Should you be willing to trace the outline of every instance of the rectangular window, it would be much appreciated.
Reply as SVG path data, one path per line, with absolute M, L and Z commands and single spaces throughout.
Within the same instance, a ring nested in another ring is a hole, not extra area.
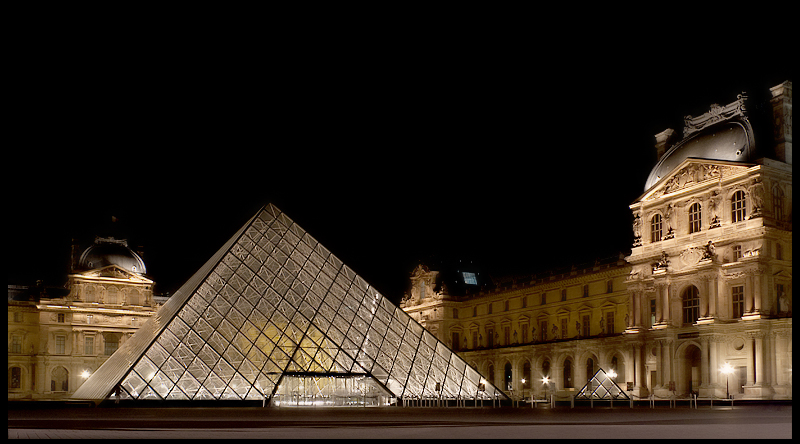
M 522 308 L 526 308 L 527 306 L 527 296 L 524 296 L 521 298 Z
M 562 318 L 561 321 L 561 338 L 563 339 L 567 339 L 567 318 Z
M 87 355 L 93 355 L 94 353 L 94 337 L 92 336 L 88 336 L 86 337 L 85 338 L 85 347 L 84 354 Z
M 615 333 L 615 325 L 614 312 L 610 312 L 606 314 L 606 332 L 607 334 L 611 334 Z
M 13 389 L 17 389 L 21 388 L 21 368 L 16 366 L 11 368 L 10 375 L 10 379 L 9 388 Z
M 732 318 L 736 319 L 741 318 L 744 312 L 744 287 L 745 286 L 741 285 L 731 287 L 732 303 Z
M 662 220 L 660 214 L 655 214 L 651 221 L 651 242 L 657 242 L 661 240 L 662 236 Z
M 588 284 L 583 286 L 583 296 L 584 298 L 589 296 L 589 288 Z
M 451 346 L 453 351 L 460 351 L 460 346 L 459 348 L 460 340 L 459 333 L 457 332 L 452 332 L 452 346 Z
M 61 335 L 57 335 L 56 337 L 55 335 L 55 354 L 59 354 L 61 355 L 66 354 L 65 349 L 66 340 L 66 336 Z
M 699 203 L 695 203 L 690 207 L 689 214 L 689 233 L 696 233 L 701 231 L 701 207 Z
M 477 331 L 473 331 L 472 334 L 472 347 L 473 349 L 477 349 L 480 345 L 478 342 L 478 333 Z
M 22 353 L 22 337 L 17 335 L 13 335 L 15 336 L 12 336 L 12 342 L 11 353 L 20 354 Z
M 547 340 L 547 321 L 541 321 L 540 326 L 540 342 L 541 340 L 543 342 Z
M 453 311 L 453 319 L 458 319 L 458 309 L 454 308 Z
M 745 193 L 742 191 L 736 191 L 731 201 L 732 217 L 732 222 L 735 223 L 740 222 L 745 220 L 746 216 L 746 202 Z
M 590 316 L 585 314 L 582 318 L 582 337 L 586 337 L 590 336 Z
M 527 333 L 529 328 L 528 324 L 523 324 L 522 323 L 521 328 L 522 336 L 521 334 L 522 343 L 528 343 L 528 335 Z
M 608 281 L 607 282 L 607 293 L 612 293 L 613 291 L 613 282 L 614 281 L 610 280 Z
M 737 261 L 742 258 L 742 249 L 741 245 L 736 245 L 734 246 L 733 247 L 733 261 Z
M 87 324 L 92 324 L 93 319 L 93 315 L 86 315 L 86 320 Z
M 545 305 L 546 303 L 546 293 L 542 293 L 541 298 L 541 305 Z
M 21 312 L 14 312 L 14 322 L 20 323 L 23 322 L 23 313 Z M 780 259 L 779 257 L 778 259 Z
M 62 323 L 66 322 L 65 321 L 65 314 L 61 313 L 60 312 L 57 316 L 57 322 Z
M 487 313 L 490 314 L 492 314 L 492 303 L 490 303 L 492 302 L 488 303 Z
M 656 324 L 657 320 L 656 319 L 656 300 L 654 299 L 650 299 L 649 301 L 650 315 L 650 325 L 651 327 Z
M 113 337 L 106 337 L 105 340 L 105 347 L 104 354 L 109 356 L 115 352 L 118 348 L 118 339 L 117 339 Z
M 511 343 L 510 328 L 511 327 L 507 326 L 505 327 L 504 328 L 504 345 L 510 345 Z
M 504 311 L 509 311 L 510 305 L 510 301 L 506 300 L 504 303 Z
M 494 346 L 494 333 L 493 329 L 489 328 L 488 330 L 487 328 L 487 348 L 493 348 Z
M 465 272 L 462 273 L 464 280 L 465 284 L 470 285 L 477 285 L 477 281 L 475 273 Z
M 566 301 L 567 299 L 567 291 L 566 289 L 562 289 L 561 292 L 561 301 Z
M 473 317 L 477 317 L 478 313 L 477 312 L 477 306 L 474 306 L 473 309 Z

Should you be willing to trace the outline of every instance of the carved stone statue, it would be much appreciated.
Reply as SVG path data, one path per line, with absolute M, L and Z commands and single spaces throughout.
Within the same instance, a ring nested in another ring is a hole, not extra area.
M 710 212 L 711 219 L 710 228 L 716 228 L 720 226 L 720 219 L 719 217 L 721 196 L 718 190 L 714 190 L 709 198 L 708 205 Z
M 514 330 L 513 335 L 513 343 L 516 344 L 518 343 L 518 335 L 516 330 Z
M 626 328 L 629 327 L 631 327 L 630 322 L 630 317 L 628 313 L 626 313 L 625 316 L 624 320 L 625 322 Z
M 536 330 L 535 325 L 532 329 L 531 336 L 533 340 L 533 342 L 536 342 Z
M 653 264 L 653 270 L 660 270 L 665 269 L 668 267 L 670 262 L 667 255 L 665 251 L 662 251 L 662 254 L 660 258 L 657 262 Z
M 714 258 L 716 254 L 716 249 L 712 241 L 708 241 L 708 242 L 704 249 L 703 254 L 702 260 L 709 259 L 714 259 Z
M 554 339 L 558 338 L 558 327 L 554 324 L 553 323 L 552 332 Z
M 634 236 L 634 240 L 633 247 L 641 246 L 642 242 L 641 241 L 641 235 L 642 223 L 641 216 L 638 212 L 634 215 L 633 228 Z
M 752 202 L 752 207 L 753 211 L 750 217 L 752 218 L 761 216 L 763 205 L 763 194 L 764 196 L 763 184 L 760 179 L 756 178 L 750 187 L 749 191 L 751 196 Z
M 600 321 L 600 328 L 601 334 L 605 334 L 605 320 L 603 316 L 601 316 Z

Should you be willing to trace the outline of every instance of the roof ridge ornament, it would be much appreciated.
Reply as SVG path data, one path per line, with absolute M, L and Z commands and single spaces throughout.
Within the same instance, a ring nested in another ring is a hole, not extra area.
M 693 117 L 690 115 L 684 116 L 684 127 L 683 134 L 685 138 L 705 128 L 715 124 L 729 120 L 735 117 L 740 116 L 747 120 L 745 102 L 748 98 L 746 92 L 737 95 L 737 100 L 724 106 L 715 103 L 711 105 L 709 111 L 697 117 Z

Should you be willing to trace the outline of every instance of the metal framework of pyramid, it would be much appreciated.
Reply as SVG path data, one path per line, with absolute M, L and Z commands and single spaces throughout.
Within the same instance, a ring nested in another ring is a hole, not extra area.
M 506 395 L 485 380 L 461 358 L 382 295 L 273 205 L 269 203 L 235 234 L 138 332 L 121 346 L 72 396 L 76 399 L 102 400 L 111 397 L 139 400 L 268 400 L 279 405 L 386 405 L 393 399 L 507 399 Z
M 578 393 L 574 399 L 601 400 L 616 400 L 621 399 L 628 400 L 629 398 L 625 392 L 612 380 L 601 367 Z

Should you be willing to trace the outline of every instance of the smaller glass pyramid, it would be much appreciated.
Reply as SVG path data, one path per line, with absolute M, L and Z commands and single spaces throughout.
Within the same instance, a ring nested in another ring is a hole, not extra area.
M 575 397 L 575 399 L 613 400 L 621 399 L 625 400 L 629 399 L 627 395 L 608 375 L 601 367 L 580 391 Z

